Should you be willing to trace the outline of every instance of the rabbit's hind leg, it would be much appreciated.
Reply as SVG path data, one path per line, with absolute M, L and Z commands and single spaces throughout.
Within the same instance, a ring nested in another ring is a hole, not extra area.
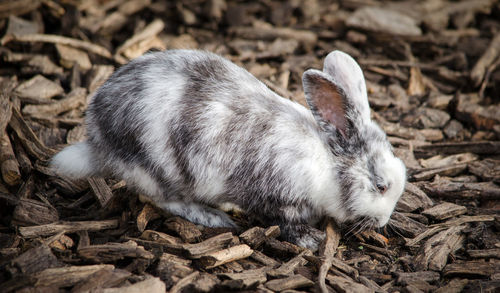
M 196 203 L 192 202 L 172 201 L 168 201 L 158 205 L 161 208 L 167 212 L 184 218 L 194 223 L 209 227 L 223 227 L 236 228 L 237 226 L 229 217 L 227 214 L 222 211 L 203 205 Z

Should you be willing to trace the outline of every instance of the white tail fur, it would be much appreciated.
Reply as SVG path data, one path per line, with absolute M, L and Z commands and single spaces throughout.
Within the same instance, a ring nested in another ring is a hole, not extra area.
M 87 177 L 92 175 L 95 171 L 91 163 L 91 151 L 89 145 L 85 142 L 82 142 L 69 146 L 65 148 L 60 152 L 54 156 L 51 162 L 51 168 L 59 175 L 76 179 Z

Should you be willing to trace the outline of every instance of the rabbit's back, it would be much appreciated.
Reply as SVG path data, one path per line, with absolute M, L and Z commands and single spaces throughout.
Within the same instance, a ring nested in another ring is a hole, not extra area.
M 263 201 L 263 197 L 292 202 L 301 201 L 300 194 L 308 193 L 315 180 L 320 180 L 328 161 L 318 127 L 309 111 L 300 105 L 279 97 L 245 70 L 214 54 L 196 51 L 180 50 L 149 54 L 135 60 L 118 70 L 98 92 L 89 105 L 88 113 L 89 143 L 99 152 L 100 162 L 108 169 L 129 180 L 139 181 L 140 187 L 151 196 L 163 196 L 167 192 L 169 196 L 211 203 L 228 200 L 247 206 L 273 204 L 270 200 Z

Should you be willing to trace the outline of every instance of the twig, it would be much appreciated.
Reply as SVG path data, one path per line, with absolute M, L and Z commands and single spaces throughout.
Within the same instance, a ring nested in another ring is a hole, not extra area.
M 323 258 L 323 262 L 320 267 L 318 275 L 318 280 L 321 292 L 326 293 L 328 292 L 325 281 L 328 272 L 332 264 L 334 255 L 339 244 L 340 238 L 339 228 L 335 224 L 332 219 L 327 219 L 327 224 L 325 229 L 326 233 L 325 239 L 321 246 L 320 251 L 321 258 Z

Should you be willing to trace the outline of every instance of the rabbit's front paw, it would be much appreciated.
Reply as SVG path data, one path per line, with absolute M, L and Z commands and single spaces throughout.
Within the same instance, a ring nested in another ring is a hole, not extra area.
M 306 224 L 300 224 L 290 225 L 282 226 L 283 236 L 286 240 L 294 243 L 298 245 L 309 249 L 312 251 L 318 250 L 319 246 L 326 236 L 324 232 L 317 229 Z

